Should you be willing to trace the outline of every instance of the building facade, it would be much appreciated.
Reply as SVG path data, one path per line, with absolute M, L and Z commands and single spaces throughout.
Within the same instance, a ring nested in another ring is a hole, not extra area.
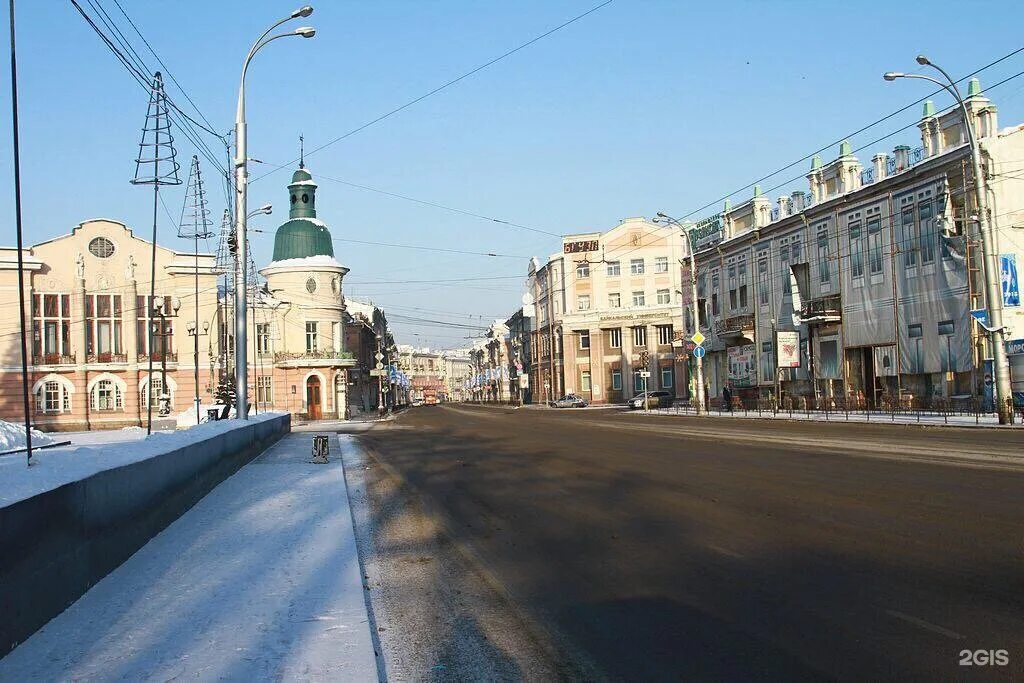
M 530 292 L 537 323 L 532 334 L 531 367 L 534 400 L 548 401 L 573 392 L 595 404 L 618 403 L 644 391 L 665 390 L 677 397 L 686 396 L 685 375 L 677 349 L 682 327 L 682 305 L 679 263 L 686 251 L 680 231 L 640 218 L 629 218 L 605 233 L 580 234 L 563 237 L 562 252 L 553 256 L 542 266 L 535 261 L 530 264 Z
M 927 101 L 920 121 L 921 147 L 897 146 L 891 154 L 876 154 L 865 167 L 845 141 L 829 164 L 815 157 L 807 177 L 810 191 L 780 197 L 774 204 L 756 188 L 752 199 L 709 218 L 689 232 L 697 251 L 700 330 L 708 337 L 704 373 L 710 397 L 720 396 L 727 383 L 742 399 L 868 407 L 903 406 L 942 407 L 964 400 L 991 401 L 991 356 L 986 337 L 969 312 L 986 307 L 981 256 L 970 176 L 970 154 L 959 108 L 939 114 Z M 1024 181 L 1010 173 L 1024 156 L 1024 127 L 998 130 L 996 109 L 973 79 L 967 104 L 982 146 L 986 184 L 1004 284 L 1004 320 L 1009 341 L 1024 337 L 1017 270 L 1024 257 Z M 1024 355 L 1011 356 L 1017 391 L 1024 390 Z
M 34 424 L 46 431 L 101 429 L 144 425 L 151 402 L 155 417 L 162 409 L 177 413 L 192 407 L 197 390 L 202 403 L 210 403 L 216 383 L 214 331 L 217 319 L 217 273 L 214 255 L 178 252 L 157 246 L 154 279 L 150 274 L 152 243 L 135 236 L 127 226 L 115 221 L 100 219 L 82 222 L 70 234 L 36 244 L 25 250 L 25 297 L 29 305 L 25 322 L 29 335 L 29 382 Z M 3 362 L 0 378 L 0 418 L 17 421 L 23 413 L 18 298 L 17 249 L 0 249 L 0 284 L 8 314 L 0 318 L 0 346 Z M 199 353 L 195 354 L 194 335 L 199 334 Z M 150 282 L 155 283 L 155 299 L 150 299 Z

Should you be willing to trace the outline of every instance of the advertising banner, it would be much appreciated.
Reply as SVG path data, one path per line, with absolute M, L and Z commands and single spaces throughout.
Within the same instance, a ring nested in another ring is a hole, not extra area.
M 728 374 L 731 384 L 736 387 L 748 387 L 756 385 L 755 354 L 755 348 L 753 344 L 738 346 L 727 348 Z
M 1004 306 L 1009 307 L 1020 307 L 1020 289 L 1016 259 L 1016 254 L 1000 254 L 1000 271 Z
M 800 351 L 800 336 L 798 331 L 777 331 L 777 367 L 782 368 L 797 368 L 801 366 Z

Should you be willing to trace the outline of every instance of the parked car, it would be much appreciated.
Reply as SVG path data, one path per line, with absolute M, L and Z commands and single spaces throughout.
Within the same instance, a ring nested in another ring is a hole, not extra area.
M 587 401 L 575 394 L 569 394 L 552 402 L 552 406 L 556 408 L 570 408 L 574 407 L 581 408 L 587 407 Z
M 424 399 L 420 398 L 415 398 L 412 402 L 412 406 L 415 407 L 423 406 L 424 404 Z
M 434 396 L 427 396 L 424 400 L 424 405 L 437 405 L 439 402 L 438 398 Z
M 649 391 L 637 395 L 627 401 L 630 409 L 634 409 L 667 407 L 671 407 L 675 398 L 669 391 Z

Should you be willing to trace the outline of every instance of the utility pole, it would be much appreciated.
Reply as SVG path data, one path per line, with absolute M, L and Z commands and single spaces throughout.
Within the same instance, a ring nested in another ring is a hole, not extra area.
M 27 466 L 31 466 L 32 446 L 31 410 L 29 394 L 28 347 L 26 324 L 26 314 L 21 195 L 20 161 L 19 117 L 17 78 L 15 16 L 15 0 L 10 0 L 9 6 L 11 68 L 11 89 L 14 179 L 16 231 L 18 258 L 18 278 L 20 325 L 20 341 L 22 376 L 23 407 L 27 454 L 26 459 Z
M 253 45 L 244 61 L 241 75 L 236 114 L 235 132 L 236 155 L 234 160 L 235 178 L 235 209 L 238 256 L 235 269 L 235 364 L 237 417 L 244 420 L 248 418 L 247 373 L 247 299 L 248 281 L 247 200 L 247 140 L 245 110 L 245 79 L 248 67 L 255 54 L 268 43 L 281 38 L 292 36 L 311 38 L 315 35 L 315 29 L 304 26 L 293 31 L 269 36 L 271 32 L 282 24 L 292 19 L 311 16 L 313 8 L 307 5 L 299 8 L 266 29 Z
M 195 320 L 188 325 L 189 333 L 194 339 L 193 361 L 194 365 L 194 401 L 196 412 L 196 425 L 201 422 L 200 410 L 201 404 L 199 385 L 199 347 L 200 305 L 199 278 L 199 257 L 198 244 L 200 239 L 207 239 L 212 236 L 210 216 L 202 180 L 198 155 L 193 155 L 183 208 L 178 231 L 179 238 L 194 240 L 194 300 Z M 208 321 L 203 323 L 205 332 L 209 329 Z
M 977 215 L 978 228 L 982 250 L 988 321 L 984 328 L 990 333 L 990 344 L 993 359 L 997 409 L 1000 424 L 1007 424 L 1012 420 L 1011 387 L 1002 316 L 1003 301 L 998 246 L 998 237 L 990 222 L 982 172 L 980 148 L 971 115 L 953 79 L 944 69 L 933 63 L 925 55 L 917 55 L 916 62 L 923 66 L 930 66 L 942 74 L 947 84 L 926 75 L 886 72 L 883 77 L 887 81 L 905 78 L 926 80 L 940 86 L 952 95 L 960 107 L 969 144 L 973 179 L 973 191 Z
M 156 300 L 155 292 L 156 272 L 157 225 L 160 185 L 180 185 L 179 169 L 170 129 L 168 106 L 161 73 L 156 71 L 153 79 L 146 120 L 139 146 L 139 155 L 136 160 L 136 169 L 132 184 L 153 186 L 153 216 L 150 271 L 150 288 L 147 307 L 151 312 Z M 150 394 L 147 407 L 147 435 L 152 433 L 152 406 L 153 350 L 154 338 L 152 320 L 148 330 L 147 349 L 148 353 L 147 368 Z M 161 172 L 160 161 L 168 162 L 169 170 Z
M 653 222 L 657 223 L 663 222 L 675 225 L 683 231 L 682 235 L 686 246 L 689 263 L 690 287 L 690 299 L 691 315 L 693 330 L 689 332 L 691 336 L 700 330 L 697 279 L 697 270 L 694 245 L 690 237 L 689 227 L 662 212 L 658 212 Z M 695 380 L 695 394 L 693 402 L 696 415 L 702 414 L 705 401 L 703 373 L 703 357 L 694 354 Z

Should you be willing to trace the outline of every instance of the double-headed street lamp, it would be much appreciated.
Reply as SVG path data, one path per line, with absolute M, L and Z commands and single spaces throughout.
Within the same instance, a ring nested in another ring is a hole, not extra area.
M 954 81 L 946 71 L 923 55 L 917 55 L 917 64 L 934 68 L 947 80 L 948 84 L 927 75 L 887 72 L 882 77 L 887 81 L 894 81 L 899 78 L 920 79 L 935 83 L 951 94 L 960 106 L 969 143 L 972 167 L 974 199 L 977 213 L 976 217 L 982 250 L 988 322 L 985 328 L 990 334 L 990 345 L 992 350 L 997 406 L 1000 424 L 1005 424 L 1010 421 L 1012 408 L 1010 404 L 1011 388 L 1002 319 L 1002 303 L 1001 278 L 998 251 L 997 236 L 990 223 L 984 189 L 979 146 L 971 115 Z
M 671 217 L 664 213 L 658 212 L 657 217 L 653 219 L 653 223 L 660 223 L 673 224 L 682 230 L 682 235 L 687 246 L 687 253 L 689 261 L 690 281 L 691 314 L 693 329 L 691 334 L 699 331 L 699 322 L 697 290 L 697 273 L 693 243 L 690 239 L 689 228 L 676 219 Z M 702 357 L 694 354 L 695 362 L 695 394 L 693 402 L 696 414 L 701 414 L 705 402 L 703 374 L 703 362 Z
M 273 30 L 284 23 L 293 19 L 310 16 L 313 12 L 312 6 L 306 5 L 294 11 L 268 28 L 252 46 L 243 64 L 238 99 L 235 129 L 236 152 L 234 164 L 235 168 L 235 197 L 236 235 L 238 247 L 238 258 L 235 271 L 235 372 L 237 399 L 237 409 L 236 414 L 239 419 L 248 419 L 247 372 L 247 325 L 248 249 L 246 229 L 247 221 L 247 142 L 245 112 L 245 78 L 249 64 L 257 52 L 269 43 L 280 38 L 295 36 L 310 38 L 315 35 L 315 28 L 303 27 L 288 32 L 270 35 Z

